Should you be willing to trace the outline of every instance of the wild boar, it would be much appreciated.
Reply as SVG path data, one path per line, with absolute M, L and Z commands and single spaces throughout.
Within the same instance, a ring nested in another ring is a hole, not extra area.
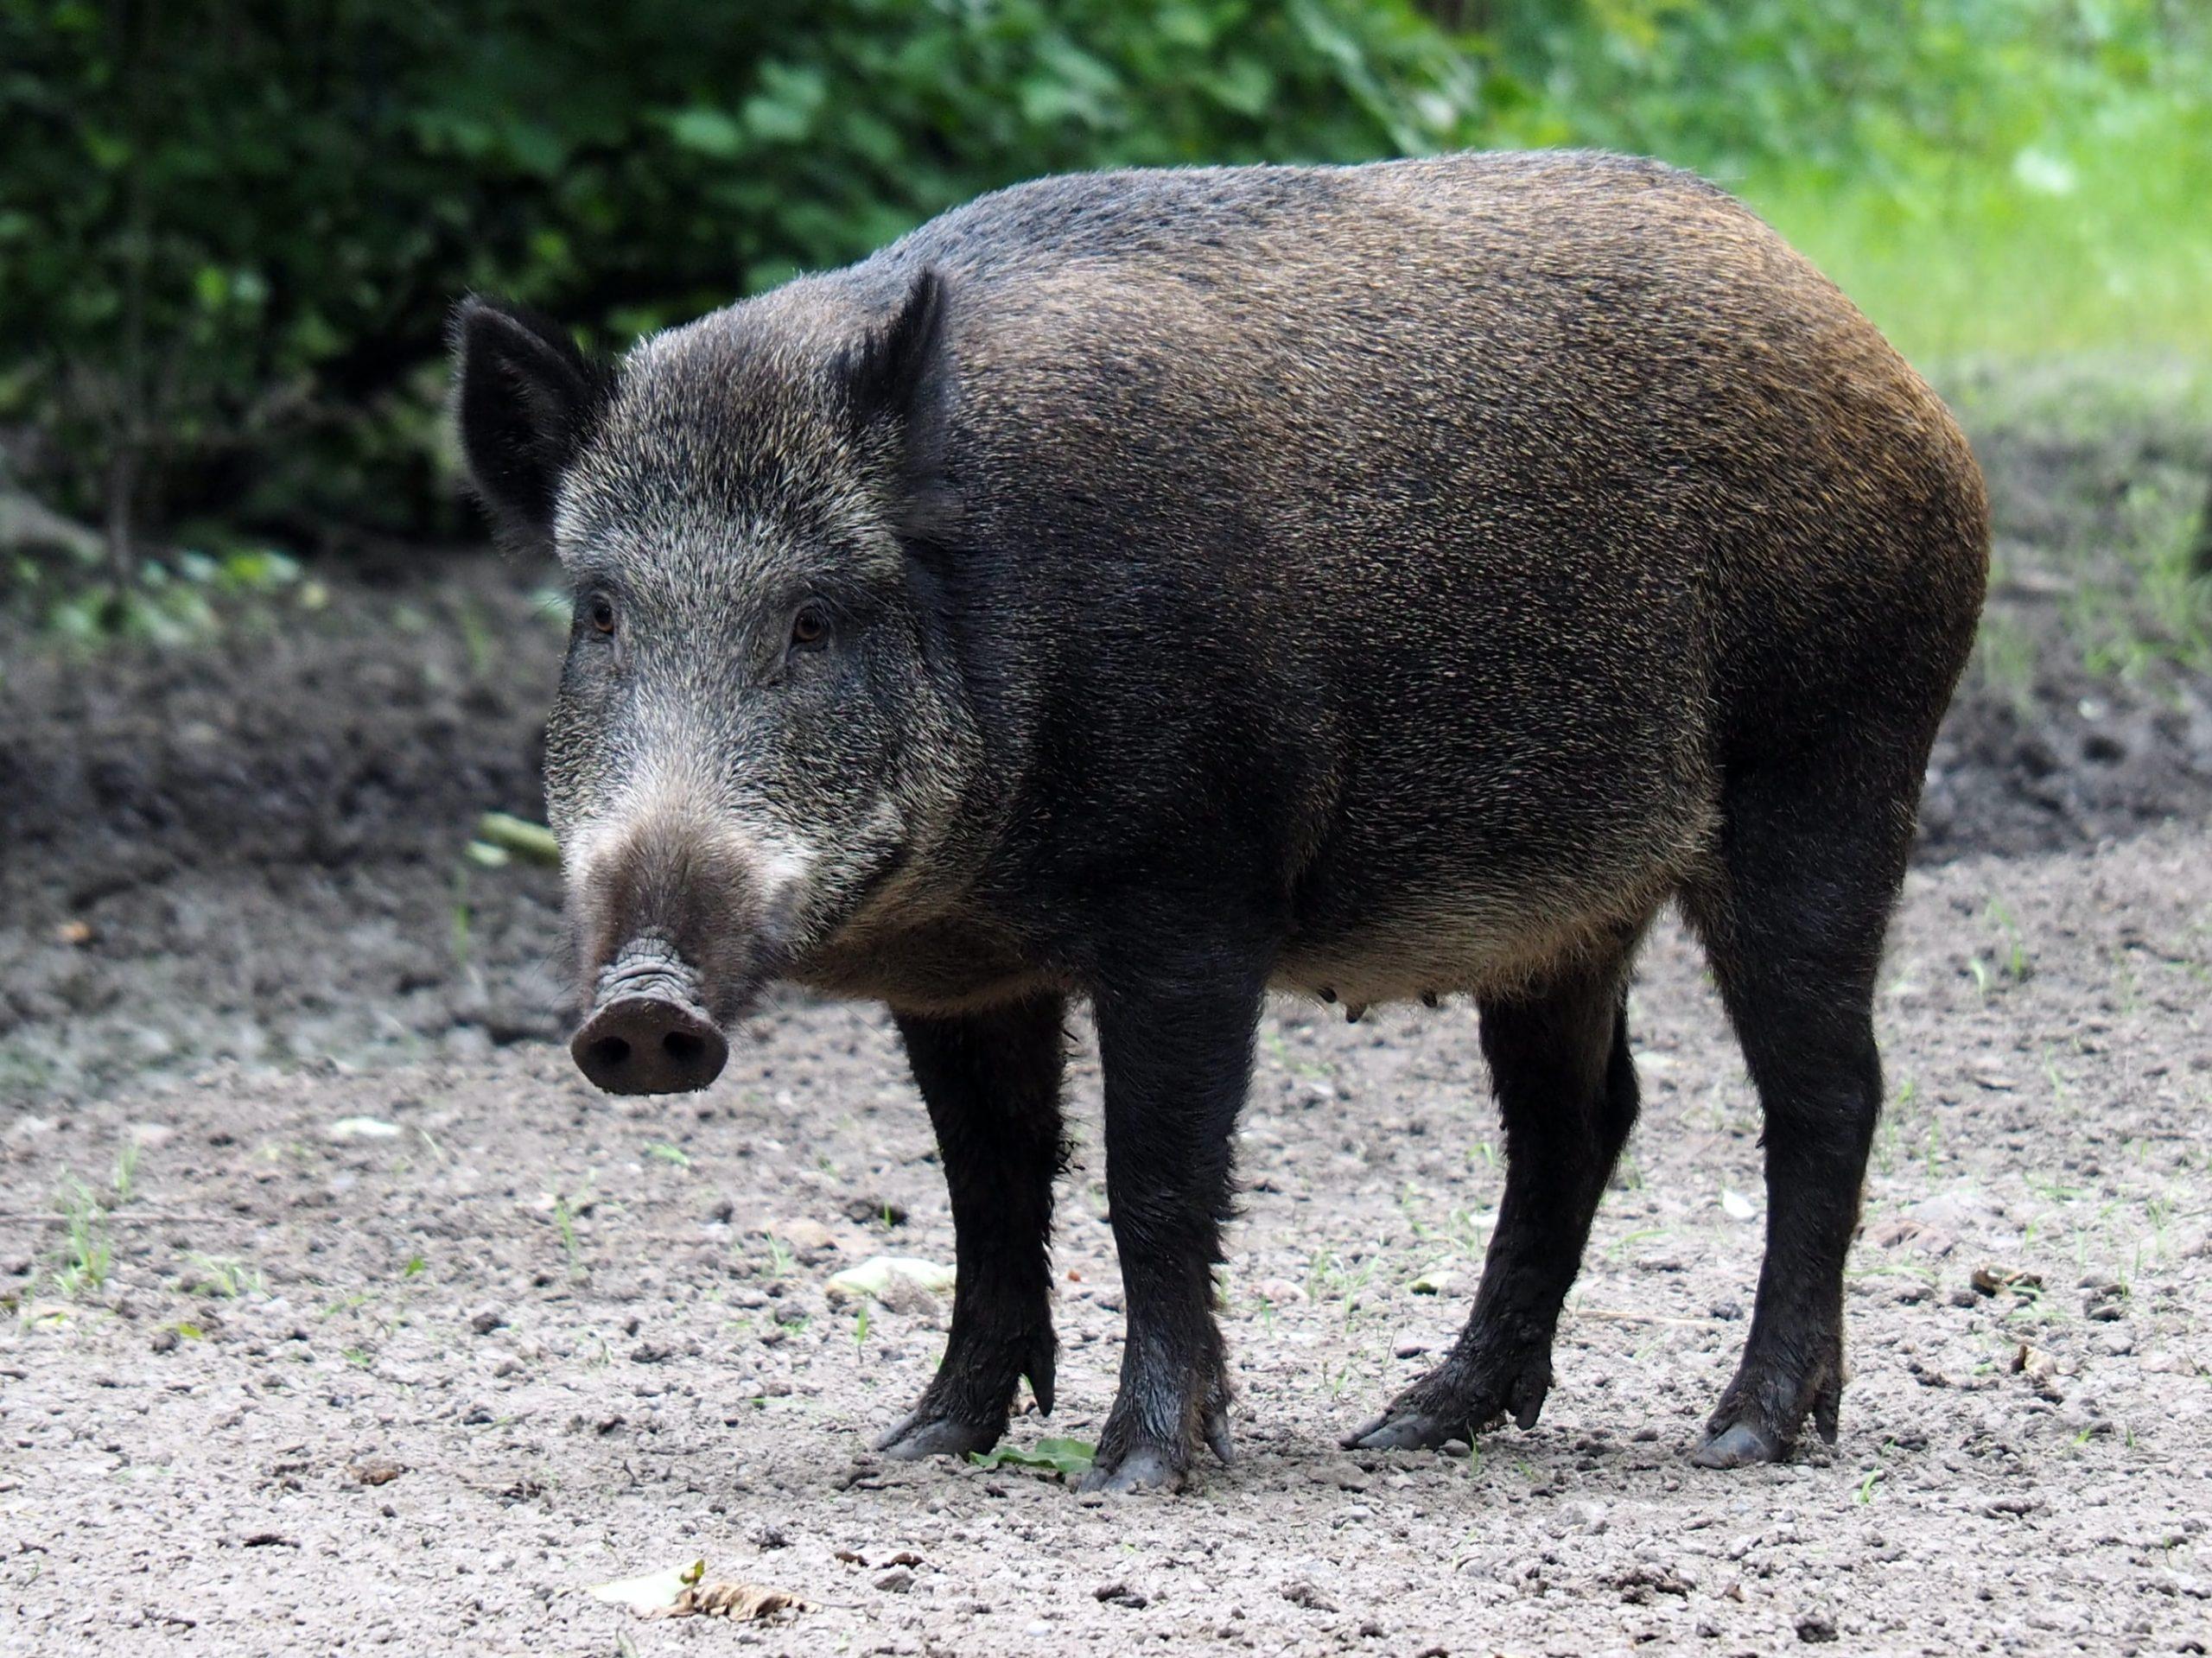
M 1871 1001 L 1932 737 L 1968 653 L 1986 578 L 1986 501 L 1970 449 L 1937 398 L 1834 287 L 1732 199 L 1681 171 L 1601 155 L 1522 152 L 1333 168 L 1206 168 L 1052 178 L 984 196 L 846 270 L 806 276 L 598 361 L 548 321 L 480 299 L 456 314 L 459 421 L 476 489 L 512 540 L 556 550 L 575 589 L 575 626 L 549 738 L 548 787 L 590 1016 L 573 1049 L 591 1079 L 620 1093 L 699 1089 L 721 1069 L 728 1028 L 773 980 L 889 1005 L 940 1143 L 957 1232 L 957 1300 L 943 1368 L 881 1448 L 900 1457 L 977 1450 L 1001 1436 L 1021 1377 L 1049 1411 L 1055 1353 L 1048 1259 L 1069 1007 L 1090 1003 L 1103 1074 L 1106 1178 L 1128 1310 L 1121 1379 L 1089 1484 L 1179 1486 L 1201 1444 L 1228 1458 L 1229 1375 L 1210 1299 L 1257 1022 L 1270 988 L 1350 1005 L 1465 992 L 1475 1000 L 1509 1151 L 1503 1194 L 1475 1306 L 1451 1356 L 1346 1443 L 1432 1447 L 1505 1416 L 1533 1425 L 1549 1387 L 1554 1326 L 1638 1098 L 1624 1001 L 1637 941 L 1670 899 L 1700 937 L 1763 1103 L 1769 1201 L 1765 1259 L 1742 1362 L 1693 1456 L 1711 1467 L 1782 1457 L 1808 1417 L 1833 1439 L 1844 1373 L 1841 1280 L 1882 1089 Z

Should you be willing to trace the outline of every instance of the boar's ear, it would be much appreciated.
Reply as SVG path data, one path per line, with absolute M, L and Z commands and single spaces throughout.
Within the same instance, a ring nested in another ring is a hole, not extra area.
M 855 427 L 863 429 L 882 419 L 906 420 L 911 416 L 935 354 L 944 309 L 944 278 L 932 268 L 925 266 L 912 276 L 895 311 L 842 355 L 837 367 Z
M 455 308 L 449 333 L 455 365 L 460 435 L 474 488 L 505 533 L 519 539 L 543 539 L 550 534 L 561 474 L 577 454 L 613 391 L 613 365 L 586 356 L 556 323 L 521 308 L 471 296 Z

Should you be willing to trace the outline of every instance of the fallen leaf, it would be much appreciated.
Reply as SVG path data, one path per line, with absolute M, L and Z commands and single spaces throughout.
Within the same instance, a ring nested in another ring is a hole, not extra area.
M 378 1458 L 367 1459 L 353 1466 L 350 1471 L 354 1481 L 365 1486 L 381 1486 L 395 1479 L 406 1471 L 404 1465 L 392 1459 Z
M 1000 1445 L 987 1452 L 969 1452 L 969 1461 L 978 1466 L 994 1470 L 1004 1467 L 1027 1468 L 1051 1473 L 1065 1479 L 1087 1471 L 1095 1459 L 1096 1449 L 1092 1443 L 1070 1439 L 1046 1437 L 1037 1441 L 1033 1450 L 1026 1451 L 1017 1446 Z
M 340 1140 L 382 1140 L 399 1137 L 404 1132 L 397 1125 L 370 1116 L 350 1116 L 333 1121 L 325 1130 L 330 1138 Z
M 823 1286 L 829 1299 L 840 1302 L 869 1299 L 886 1303 L 898 1298 L 901 1282 L 935 1296 L 952 1290 L 956 1280 L 954 1268 L 917 1258 L 879 1255 L 832 1275 Z
M 82 946 L 91 942 L 95 932 L 90 924 L 80 919 L 71 919 L 60 924 L 55 930 L 56 941 L 68 946 Z
M 1974 1268 L 1971 1277 L 1972 1288 L 1984 1296 L 1994 1296 L 2001 1290 L 2008 1289 L 2021 1294 L 2034 1294 L 2041 1290 L 2044 1281 L 2038 1273 L 1988 1264 Z
M 1732 1218 L 1745 1222 L 1754 1219 L 1757 1212 L 1755 1205 L 1745 1195 L 1724 1187 L 1720 1194 L 1719 1204 L 1724 1211 Z
M 2021 1344 L 2014 1354 L 2011 1367 L 2013 1372 L 2037 1383 L 2047 1382 L 2057 1374 L 2056 1362 L 2051 1355 L 2030 1344 Z
M 627 1579 L 617 1580 L 589 1586 L 588 1592 L 601 1601 L 626 1606 L 642 1616 L 665 1613 L 674 1607 L 687 1591 L 701 1584 L 706 1566 L 702 1559 L 689 1564 Z
M 735 1581 L 719 1580 L 687 1586 L 671 1607 L 645 1615 L 657 1617 L 719 1617 L 743 1622 L 763 1621 L 812 1609 L 810 1604 L 789 1592 Z

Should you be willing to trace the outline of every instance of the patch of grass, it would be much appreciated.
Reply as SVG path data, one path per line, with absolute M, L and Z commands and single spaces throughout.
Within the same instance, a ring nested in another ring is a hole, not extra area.
M 648 1142 L 643 1149 L 645 1157 L 687 1172 L 692 1166 L 692 1160 L 689 1154 L 672 1144 L 662 1141 Z
M 258 1295 L 265 1292 L 265 1280 L 260 1270 L 235 1257 L 208 1255 L 194 1252 L 186 1255 L 190 1270 L 180 1282 L 180 1286 L 190 1293 L 234 1299 L 248 1294 Z
M 455 968 L 465 972 L 469 963 L 472 946 L 473 911 L 469 898 L 468 863 L 464 860 L 457 860 L 454 867 L 452 894 L 449 905 L 449 941 Z
M 111 1276 L 113 1262 L 112 1248 L 107 1235 L 105 1215 L 92 1189 L 73 1175 L 66 1176 L 57 1195 L 57 1204 L 66 1217 L 62 1262 L 53 1276 L 55 1288 L 63 1296 L 71 1298 L 94 1293 L 104 1287 Z
M 142 1149 L 136 1139 L 126 1138 L 117 1159 L 111 1179 L 116 1206 L 130 1204 L 136 1193 L 137 1172 Z
M 2134 98 L 2103 100 L 2085 120 L 2055 111 L 2052 129 L 2007 156 L 1900 142 L 1878 166 L 1859 167 L 1846 177 L 1813 168 L 1734 180 L 1736 189 L 1821 268 L 1915 362 L 1936 363 L 1981 356 L 2036 357 L 2093 352 L 2193 352 L 2201 362 L 2212 361 L 2212 105 L 2197 97 L 2148 92 Z
M 595 1172 L 590 1172 L 573 1191 L 552 1194 L 551 1215 L 566 1261 L 567 1273 L 573 1280 L 586 1277 L 588 1270 L 582 1261 L 580 1239 L 576 1225 L 577 1219 L 593 1208 L 592 1190 L 595 1181 Z
M 1976 681 L 2020 714 L 2033 707 L 2037 655 L 2036 643 L 2027 628 L 2009 613 L 1992 609 L 1984 614 L 1970 662 L 1970 670 Z

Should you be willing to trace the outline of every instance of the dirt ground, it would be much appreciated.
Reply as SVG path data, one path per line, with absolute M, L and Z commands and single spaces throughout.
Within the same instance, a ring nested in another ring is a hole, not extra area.
M 2212 1643 L 2212 700 L 2203 678 L 2154 664 L 2122 677 L 2085 665 L 2064 595 L 2112 580 L 2118 480 L 2188 481 L 2153 441 L 2037 432 L 1978 437 L 2000 503 L 1997 619 L 2028 666 L 1978 668 L 1932 764 L 1927 831 L 1895 932 L 1879 1008 L 1891 1087 L 1853 1269 L 1842 1440 L 1780 1468 L 1705 1473 L 1682 1458 L 1743 1342 L 1761 1236 L 1756 1105 L 1694 950 L 1669 922 L 1644 954 L 1632 1011 L 1646 1114 L 1599 1220 L 1539 1426 L 1485 1436 L 1472 1455 L 1343 1453 L 1336 1439 L 1443 1352 L 1465 1312 L 1502 1181 L 1472 1011 L 1380 1010 L 1357 1026 L 1287 1001 L 1271 1011 L 1239 1153 L 1245 1203 L 1223 1283 L 1239 1456 L 1179 1498 L 1086 1499 L 1025 1468 L 877 1464 L 863 1450 L 926 1381 L 944 1336 L 941 1304 L 833 1305 L 828 1276 L 877 1253 L 951 1260 L 950 1223 L 925 1121 L 880 1010 L 782 1002 L 755 1020 L 712 1091 L 677 1104 L 599 1097 L 567 1065 L 551 877 L 461 858 L 477 810 L 535 810 L 536 737 L 558 647 L 531 573 L 482 561 L 341 588 L 326 607 L 255 612 L 219 647 L 86 662 L 0 634 L 0 1652 L 938 1652 L 1776 1653 L 1830 1641 L 1853 1653 L 2204 1652 Z M 1009 1443 L 1094 1437 L 1111 1397 L 1121 1324 L 1088 1055 L 1075 1073 L 1078 1162 L 1062 1190 L 1059 1410 L 1017 1420 Z M 588 1597 L 587 1585 L 696 1560 L 812 1603 L 788 1623 L 647 1620 Z

